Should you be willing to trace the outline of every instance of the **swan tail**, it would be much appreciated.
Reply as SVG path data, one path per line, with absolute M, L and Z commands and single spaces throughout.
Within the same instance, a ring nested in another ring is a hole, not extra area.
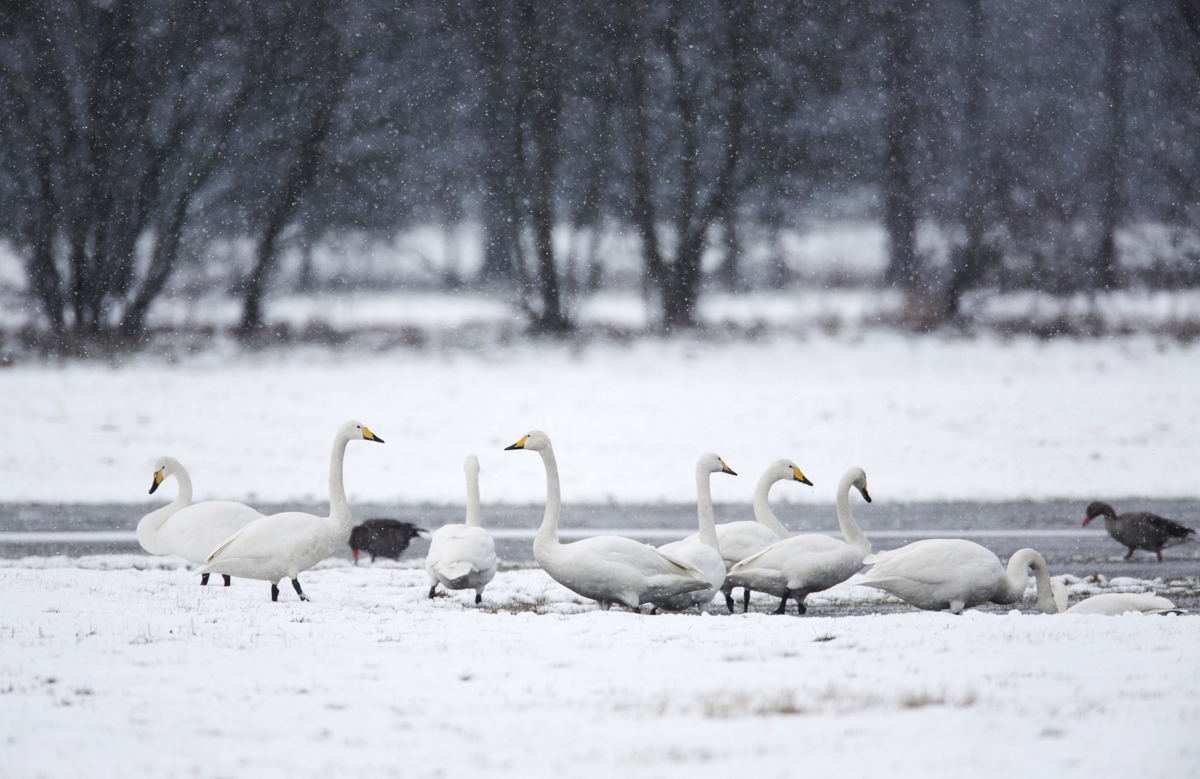
M 704 575 L 702 571 L 690 563 L 676 556 L 664 552 L 660 549 L 658 552 L 665 560 L 683 570 L 682 575 L 686 577 L 703 577 Z
M 200 573 L 210 572 L 209 567 L 227 547 L 243 534 L 242 533 L 251 525 L 247 525 L 235 532 L 217 546 L 208 556 L 205 560 L 205 567 L 199 570 Z
M 437 571 L 448 579 L 455 580 L 463 578 L 469 575 L 475 569 L 469 562 L 463 561 L 454 561 L 452 562 L 438 562 L 434 567 Z
M 880 555 L 876 553 L 872 553 L 865 556 L 862 561 L 864 565 L 868 565 L 876 563 L 880 559 Z

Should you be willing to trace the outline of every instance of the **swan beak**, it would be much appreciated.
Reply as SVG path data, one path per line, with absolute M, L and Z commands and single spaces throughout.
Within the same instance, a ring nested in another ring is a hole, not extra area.
M 737 476 L 737 474 L 726 465 L 722 459 L 720 461 L 722 468 L 722 473 L 724 473 Z
M 385 443 L 384 440 L 378 437 L 370 431 L 366 426 L 361 427 L 362 435 L 365 440 L 377 442 L 381 443 Z
M 523 449 L 526 442 L 528 438 L 528 435 L 522 437 L 519 441 L 512 445 L 507 447 L 505 447 L 505 451 L 512 450 L 516 450 Z
M 869 504 L 872 500 L 865 485 L 860 490 L 863 497 Z
M 809 486 L 813 486 L 813 484 L 797 467 L 793 466 L 793 479 Z
M 151 488 L 149 490 L 149 494 L 153 494 L 163 481 L 163 470 L 159 469 L 154 475 Z

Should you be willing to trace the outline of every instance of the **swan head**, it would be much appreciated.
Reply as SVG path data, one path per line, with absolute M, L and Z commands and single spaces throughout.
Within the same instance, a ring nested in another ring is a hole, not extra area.
M 548 436 L 543 432 L 535 429 L 523 437 L 517 442 L 505 448 L 505 450 L 531 450 L 543 453 L 551 450 L 551 445 Z
M 737 476 L 737 474 L 729 468 L 719 456 L 712 452 L 708 452 L 700 456 L 697 465 L 697 473 L 724 473 Z
M 813 483 L 805 476 L 794 462 L 788 459 L 781 459 L 774 462 L 769 468 L 769 472 L 775 480 L 793 480 L 813 487 Z
M 149 494 L 153 494 L 162 483 L 167 476 L 175 475 L 177 462 L 174 458 L 164 456 L 159 458 L 155 463 L 152 484 L 149 490 Z
M 1061 581 L 1052 581 L 1051 588 L 1053 599 L 1059 613 L 1065 612 L 1068 607 L 1068 590 L 1066 584 Z
M 473 455 L 468 455 L 464 462 L 464 471 L 467 476 L 478 476 L 480 469 L 480 465 L 477 456 Z
M 1082 524 L 1086 527 L 1095 517 L 1100 516 L 1111 517 L 1115 519 L 1116 513 L 1110 505 L 1099 501 L 1094 501 L 1087 506 L 1085 519 Z
M 384 440 L 375 435 L 364 425 L 354 420 L 351 420 L 344 423 L 339 430 L 339 435 L 343 437 L 347 440 L 366 440 L 380 443 L 384 443 Z
M 842 479 L 848 481 L 849 485 L 857 488 L 866 502 L 871 503 L 872 499 L 869 494 L 867 487 L 867 478 L 865 472 L 862 468 L 855 467 L 848 470 Z

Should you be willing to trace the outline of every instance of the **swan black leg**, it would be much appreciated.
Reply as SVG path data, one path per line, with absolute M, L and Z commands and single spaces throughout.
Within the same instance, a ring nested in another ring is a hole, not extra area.
M 277 602 L 279 595 L 279 591 L 278 587 L 276 583 L 271 583 L 271 598 L 272 602 Z
M 726 602 L 728 611 L 731 615 L 735 613 L 735 602 L 732 596 L 731 591 L 725 591 L 723 592 Z
M 778 614 L 786 614 L 786 605 L 791 593 L 790 589 L 785 588 L 780 604 L 776 611 L 773 613 Z
M 227 574 L 223 574 L 224 584 L 225 588 L 231 586 L 231 576 Z
M 743 613 L 747 613 L 750 604 L 751 598 L 751 590 L 747 588 L 744 588 L 743 605 Z
M 201 586 L 207 586 L 210 577 L 210 573 L 203 573 L 201 579 Z
M 309 601 L 308 597 L 304 594 L 299 583 L 298 579 L 292 579 L 292 583 L 295 590 L 299 596 L 302 601 Z
M 475 599 L 475 601 L 476 605 L 480 605 L 482 601 L 482 597 L 480 592 L 476 592 Z
M 802 598 L 796 600 L 797 606 L 797 615 L 803 615 L 807 613 L 807 609 Z
M 430 589 L 428 595 L 429 599 L 433 599 L 435 596 L 436 586 L 438 585 L 434 584 Z

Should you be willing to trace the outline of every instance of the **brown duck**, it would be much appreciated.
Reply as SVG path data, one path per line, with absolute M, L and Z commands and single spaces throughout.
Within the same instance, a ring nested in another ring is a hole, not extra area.
M 1143 549 L 1155 552 L 1160 563 L 1162 559 L 1162 547 L 1188 540 L 1196 531 L 1171 520 L 1148 512 L 1130 512 L 1118 516 L 1110 505 L 1097 501 L 1088 505 L 1083 525 L 1085 526 L 1097 516 L 1104 516 L 1107 533 L 1115 540 L 1130 548 L 1124 559 L 1129 560 L 1136 549 Z

